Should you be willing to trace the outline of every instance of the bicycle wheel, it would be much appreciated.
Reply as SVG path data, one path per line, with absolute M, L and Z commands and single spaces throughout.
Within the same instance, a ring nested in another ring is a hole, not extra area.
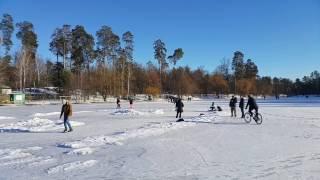
M 244 118 L 244 119 L 246 123 L 250 123 L 251 121 L 251 116 L 249 112 L 246 112 Z
M 256 123 L 260 125 L 262 122 L 263 121 L 262 116 L 259 112 L 256 119 L 255 118 Z

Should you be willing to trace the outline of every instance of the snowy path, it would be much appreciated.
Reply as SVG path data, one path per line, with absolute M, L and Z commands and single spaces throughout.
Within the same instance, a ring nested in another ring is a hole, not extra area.
M 263 125 L 247 124 L 241 119 L 229 117 L 229 111 L 226 100 L 217 102 L 225 111 L 221 113 L 211 114 L 206 111 L 210 105 L 209 101 L 184 102 L 186 107 L 184 115 L 186 122 L 175 122 L 173 105 L 166 102 L 137 102 L 133 110 L 129 109 L 124 105 L 124 109 L 116 110 L 112 104 L 74 105 L 75 112 L 72 119 L 74 123 L 80 123 L 72 133 L 60 133 L 63 128 L 58 119 L 60 106 L 54 105 L 15 107 L 0 107 L 0 159 L 0 172 L 0 179 L 23 179 L 27 176 L 31 176 L 35 179 L 130 179 L 297 179 L 316 178 L 320 176 L 320 122 L 317 118 L 320 114 L 320 104 L 310 104 L 302 107 L 298 102 L 296 106 L 286 103 L 262 102 L 260 108 L 264 118 Z M 200 112 L 206 115 L 199 116 Z

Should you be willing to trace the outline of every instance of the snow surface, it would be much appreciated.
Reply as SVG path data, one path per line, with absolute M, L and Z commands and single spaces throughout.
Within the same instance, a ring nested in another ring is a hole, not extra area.
M 12 119 L 16 119 L 13 117 L 0 116 L 0 120 L 4 120 L 5 119 L 7 120 Z
M 73 104 L 74 112 L 69 122 L 74 126 L 74 131 L 70 133 L 61 133 L 64 124 L 59 119 L 61 105 L 5 106 L 0 106 L 0 179 L 47 179 L 218 179 L 319 179 L 320 175 L 320 98 L 315 97 L 303 98 L 290 98 L 258 100 L 259 110 L 263 116 L 263 125 L 257 125 L 253 122 L 247 124 L 241 118 L 231 118 L 227 99 L 211 99 L 184 102 L 183 122 L 176 122 L 174 105 L 165 101 L 143 102 L 135 102 L 133 110 L 129 108 L 129 104 L 122 103 L 123 108 L 115 109 L 116 103 L 79 104 Z M 223 112 L 207 112 L 213 100 L 217 106 L 222 106 Z M 238 117 L 241 112 L 237 109 Z
M 19 132 L 43 132 L 57 130 L 64 128 L 65 127 L 61 126 L 63 123 L 64 122 L 60 120 L 54 121 L 47 119 L 41 119 L 37 117 L 24 121 L 20 121 L 16 123 L 4 124 L 0 124 L 0 132 L 14 132 L 12 133 Z M 72 126 L 80 126 L 84 125 L 84 123 L 75 121 L 72 121 L 70 122 Z

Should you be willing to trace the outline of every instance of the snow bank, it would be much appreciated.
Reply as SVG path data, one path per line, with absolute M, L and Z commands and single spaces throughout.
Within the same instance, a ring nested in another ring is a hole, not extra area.
M 59 116 L 60 114 L 60 112 L 52 112 L 48 113 L 36 113 L 35 112 L 34 117 L 40 117 L 51 116 L 55 115 Z
M 115 111 L 110 114 L 112 115 L 144 115 L 145 113 L 132 109 L 119 109 L 115 110 Z
M 72 142 L 62 143 L 58 145 L 59 147 L 72 148 L 78 148 L 95 147 L 109 144 L 110 145 L 121 145 L 123 141 L 127 140 L 131 138 L 137 138 L 158 135 L 162 134 L 171 130 L 178 129 L 191 126 L 195 124 L 193 123 L 188 122 L 188 123 L 185 122 L 181 123 L 171 122 L 169 123 L 165 123 L 153 124 L 143 127 L 125 132 L 121 132 L 114 135 L 104 135 L 98 136 L 88 137 L 82 140 L 74 141 Z
M 47 113 L 36 113 L 32 116 L 36 117 L 40 117 L 53 116 L 59 116 L 61 112 L 51 112 Z M 73 114 L 78 114 L 87 113 L 91 113 L 95 111 L 75 111 L 77 112 L 73 112 Z
M 23 166 L 27 166 L 31 167 L 38 166 L 56 161 L 50 156 L 37 156 L 31 153 L 34 151 L 38 151 L 42 149 L 42 147 L 27 147 L 29 148 L 19 149 L 0 149 L 0 167 L 7 166 L 17 166 L 15 165 Z
M 47 172 L 49 174 L 54 174 L 56 173 L 70 171 L 75 170 L 88 168 L 93 166 L 99 161 L 95 160 L 89 160 L 85 161 L 77 161 L 56 166 L 48 169 Z
M 64 128 L 63 125 L 63 121 L 59 120 L 60 121 L 54 121 L 47 119 L 43 119 L 36 117 L 35 117 L 32 119 L 24 121 L 20 121 L 16 123 L 6 124 L 0 124 L 0 132 L 40 132 L 47 131 L 58 130 Z M 83 122 L 71 121 L 70 120 L 71 125 L 74 126 L 81 126 L 85 124 Z
M 62 143 L 58 144 L 58 147 L 68 148 L 79 149 L 79 151 L 72 150 L 67 154 L 87 154 L 86 152 L 88 149 L 91 154 L 91 147 L 97 147 L 105 145 L 122 145 L 124 141 L 134 138 L 141 138 L 160 135 L 170 131 L 188 127 L 194 126 L 198 123 L 203 122 L 209 123 L 217 119 L 217 116 L 213 114 L 208 114 L 210 115 L 205 115 L 188 119 L 184 122 L 169 122 L 153 124 L 149 124 L 140 128 L 122 132 L 119 132 L 113 135 L 103 135 L 99 136 L 87 137 L 81 140 L 70 142 Z M 82 152 L 85 151 L 85 153 Z
M 132 109 L 116 109 L 115 111 L 110 114 L 113 115 L 126 115 L 137 116 L 150 115 L 154 114 L 159 115 L 164 114 L 164 110 L 163 109 L 151 110 L 147 110 L 139 111 Z M 109 110 L 104 110 L 107 111 Z
M 212 123 L 218 120 L 221 120 L 221 118 L 218 114 L 214 113 L 209 113 L 207 114 L 202 114 L 198 116 L 192 118 L 188 120 L 187 118 L 186 122 L 188 122 L 202 123 Z
M 25 104 L 28 105 L 54 105 L 61 104 L 61 102 L 59 101 L 26 101 Z
M 96 150 L 94 149 L 89 147 L 86 147 L 84 148 L 75 149 L 66 153 L 69 155 L 84 155 L 91 154 Z
M 154 111 L 151 113 L 159 115 L 164 114 L 164 110 L 162 109 L 158 109 Z
M 13 117 L 0 116 L 0 120 L 5 120 L 16 119 Z

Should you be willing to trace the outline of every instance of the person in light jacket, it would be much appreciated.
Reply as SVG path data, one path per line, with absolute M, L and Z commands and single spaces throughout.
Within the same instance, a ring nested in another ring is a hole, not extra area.
M 66 100 L 63 105 L 62 108 L 60 116 L 60 120 L 63 114 L 64 116 L 64 126 L 65 128 L 63 132 L 68 132 L 66 131 L 70 132 L 73 131 L 73 130 L 69 121 L 69 117 L 73 116 L 72 115 L 72 107 L 70 103 Z M 69 126 L 69 131 L 68 129 Z

